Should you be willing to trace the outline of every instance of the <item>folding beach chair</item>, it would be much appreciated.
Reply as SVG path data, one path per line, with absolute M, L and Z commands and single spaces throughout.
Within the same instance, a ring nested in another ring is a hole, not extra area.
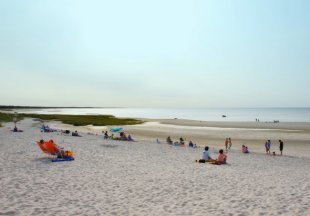
M 69 161 L 74 160 L 72 151 L 66 151 L 62 148 L 59 148 L 53 141 L 53 140 L 46 141 L 40 140 L 42 141 L 36 142 L 40 148 L 43 152 L 50 155 L 57 156 L 56 158 L 52 159 L 52 162 L 65 161 Z

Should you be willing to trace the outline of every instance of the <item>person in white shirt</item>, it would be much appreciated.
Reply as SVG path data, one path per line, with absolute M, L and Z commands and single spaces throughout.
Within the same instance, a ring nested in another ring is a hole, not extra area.
M 209 151 L 209 148 L 210 147 L 206 146 L 202 154 L 202 159 L 201 159 L 198 161 L 196 162 L 202 163 L 215 161 L 210 157 Z

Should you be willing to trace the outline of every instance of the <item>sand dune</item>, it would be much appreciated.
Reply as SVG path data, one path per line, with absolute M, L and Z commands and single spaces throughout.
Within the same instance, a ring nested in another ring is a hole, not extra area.
M 82 134 L 83 137 L 64 136 L 57 133 L 41 133 L 39 129 L 40 124 L 28 119 L 19 123 L 18 127 L 26 131 L 22 133 L 13 133 L 9 131 L 10 123 L 4 125 L 0 130 L 0 215 L 306 215 L 310 215 L 310 170 L 310 158 L 289 156 L 268 156 L 264 154 L 254 153 L 243 155 L 236 148 L 228 153 L 228 164 L 220 166 L 194 163 L 193 161 L 201 157 L 202 148 L 177 147 L 164 144 L 157 144 L 151 141 L 126 142 L 106 140 L 101 136 Z M 44 155 L 36 145 L 34 141 L 41 139 L 52 139 L 58 144 L 74 151 L 76 160 L 71 162 L 52 163 L 48 156 Z M 215 156 L 218 148 L 212 147 L 211 156 Z

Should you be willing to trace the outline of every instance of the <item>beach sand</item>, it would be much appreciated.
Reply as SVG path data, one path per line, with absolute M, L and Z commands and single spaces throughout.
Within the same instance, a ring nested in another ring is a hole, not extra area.
M 181 124 L 177 126 L 168 124 L 162 125 L 152 122 L 138 126 L 124 126 L 124 130 L 129 132 L 139 141 L 131 142 L 104 140 L 100 131 L 107 128 L 77 127 L 69 127 L 79 131 L 83 137 L 64 136 L 57 132 L 45 133 L 40 132 L 41 122 L 26 119 L 18 123 L 18 127 L 25 131 L 21 133 L 12 133 L 13 123 L 4 123 L 0 130 L 0 215 L 193 215 L 310 215 L 310 183 L 309 132 L 306 126 L 279 128 L 256 128 L 236 125 L 225 127 L 206 126 L 200 127 Z M 169 134 L 175 139 L 181 136 L 191 139 L 203 146 L 207 144 L 211 146 L 211 156 L 216 157 L 218 149 L 224 146 L 224 138 L 230 136 L 233 140 L 233 148 L 228 153 L 228 165 L 197 164 L 193 161 L 201 157 L 202 148 L 179 147 L 155 143 L 156 137 L 162 140 Z M 52 139 L 59 145 L 74 151 L 75 161 L 52 163 L 49 156 L 43 154 L 34 142 L 41 139 Z M 284 153 L 290 156 L 270 156 L 265 154 L 261 143 L 268 138 L 272 139 L 274 150 L 278 148 L 277 139 L 284 139 Z M 256 151 L 247 155 L 240 153 L 240 147 L 243 141 Z M 56 122 L 49 122 L 50 126 L 66 127 L 67 126 Z M 89 132 L 101 135 L 88 135 Z
M 232 137 L 232 149 L 237 151 L 240 150 L 242 145 L 247 145 L 252 152 L 263 153 L 265 152 L 265 143 L 269 138 L 272 142 L 271 151 L 275 151 L 279 155 L 279 140 L 284 141 L 284 153 L 289 156 L 306 157 L 310 158 L 310 123 L 298 123 L 294 122 L 278 123 L 268 123 L 262 122 L 258 123 L 254 122 L 213 122 L 189 120 L 175 119 L 141 119 L 147 122 L 145 124 L 130 126 L 123 126 L 124 130 L 140 140 L 151 141 L 158 139 L 163 143 L 169 135 L 173 141 L 179 141 L 179 137 L 183 137 L 187 144 L 190 140 L 193 142 L 202 147 L 207 146 L 218 148 L 225 148 L 225 137 Z M 100 133 L 99 129 L 96 133 Z

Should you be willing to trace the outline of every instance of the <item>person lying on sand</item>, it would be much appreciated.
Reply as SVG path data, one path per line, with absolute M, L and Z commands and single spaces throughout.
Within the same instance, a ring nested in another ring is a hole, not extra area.
M 61 130 L 61 134 L 64 134 L 69 135 L 70 134 L 70 130 Z

